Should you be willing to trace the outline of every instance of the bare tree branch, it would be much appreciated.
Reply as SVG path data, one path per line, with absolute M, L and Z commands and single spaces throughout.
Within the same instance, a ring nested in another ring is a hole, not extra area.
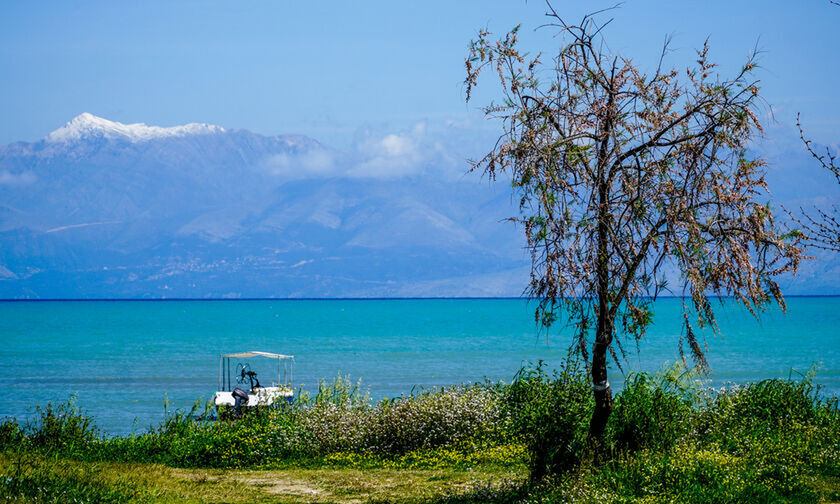
M 800 213 L 801 217 L 795 216 L 788 210 L 788 215 L 803 228 L 808 237 L 808 242 L 812 247 L 836 252 L 840 252 L 840 209 L 834 204 L 830 213 L 820 209 L 811 209 L 810 214 L 800 207 Z M 801 115 L 797 114 L 796 125 L 800 134 L 800 138 L 810 155 L 824 168 L 833 174 L 836 180 L 840 183 L 840 166 L 837 161 L 837 156 L 826 146 L 824 155 L 815 151 L 812 140 L 806 137 L 800 119 Z

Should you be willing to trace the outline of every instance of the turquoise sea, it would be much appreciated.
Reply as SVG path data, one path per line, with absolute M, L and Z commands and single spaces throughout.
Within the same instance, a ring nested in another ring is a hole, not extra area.
M 408 394 L 418 389 L 488 379 L 510 381 L 523 364 L 543 359 L 551 366 L 564 359 L 572 339 L 561 330 L 541 334 L 533 323 L 533 305 L 518 299 L 427 299 L 419 300 L 264 300 L 242 301 L 74 301 L 0 302 L 0 368 L 5 375 L 0 393 L 0 417 L 32 418 L 36 406 L 77 396 L 77 403 L 94 416 L 107 434 L 123 434 L 144 429 L 163 420 L 165 397 L 171 410 L 190 407 L 196 399 L 208 399 L 218 386 L 219 353 L 257 350 L 295 355 L 294 384 L 313 391 L 320 379 L 333 379 L 338 372 L 361 380 L 374 399 Z M 729 300 L 719 307 L 720 337 L 706 333 L 712 386 L 796 375 L 819 363 L 816 381 L 828 393 L 840 393 L 840 297 L 788 297 L 788 313 L 770 310 L 757 321 Z M 629 343 L 627 369 L 652 371 L 679 359 L 677 343 L 681 330 L 680 300 L 663 299 L 656 302 L 654 326 L 638 347 Z M 264 382 L 271 381 L 273 368 L 255 366 Z M 613 366 L 610 380 L 619 387 L 623 375 Z

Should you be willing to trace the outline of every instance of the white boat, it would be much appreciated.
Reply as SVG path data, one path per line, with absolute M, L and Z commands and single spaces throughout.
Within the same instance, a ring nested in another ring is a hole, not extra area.
M 294 356 L 257 351 L 248 351 L 220 355 L 219 372 L 219 387 L 214 396 L 214 404 L 218 407 L 233 407 L 236 416 L 240 415 L 242 407 L 268 406 L 282 400 L 291 401 L 294 395 L 292 387 Z M 257 372 L 252 370 L 249 361 L 256 358 L 265 358 L 277 360 L 277 381 L 268 386 L 263 386 L 257 376 Z M 231 373 L 232 363 L 236 363 L 235 372 Z

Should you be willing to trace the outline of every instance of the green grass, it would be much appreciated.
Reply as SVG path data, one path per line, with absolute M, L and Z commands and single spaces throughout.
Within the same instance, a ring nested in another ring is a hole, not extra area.
M 504 470 L 496 467 L 464 469 L 405 469 L 332 467 L 259 470 L 184 469 L 155 464 L 114 462 L 85 462 L 63 459 L 54 459 L 34 454 L 6 454 L 0 457 L 0 473 L 7 482 L 0 492 L 0 502 L 83 502 L 238 503 L 349 503 L 369 500 L 387 502 L 424 502 L 444 499 L 448 496 L 468 493 L 477 486 L 497 487 L 527 478 L 524 468 Z M 12 477 L 18 485 L 8 482 Z

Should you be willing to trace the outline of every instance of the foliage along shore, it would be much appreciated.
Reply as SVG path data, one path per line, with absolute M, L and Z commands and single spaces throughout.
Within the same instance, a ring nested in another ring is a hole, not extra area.
M 629 375 L 607 429 L 604 461 L 595 465 L 585 442 L 593 404 L 587 372 L 574 360 L 561 369 L 549 374 L 542 366 L 523 369 L 511 384 L 479 384 L 448 387 L 373 404 L 359 386 L 340 376 L 333 384 L 322 383 L 314 396 L 299 393 L 293 405 L 253 412 L 236 421 L 195 421 L 196 411 L 170 414 L 158 428 L 126 437 L 103 437 L 91 419 L 71 402 L 38 408 L 36 418 L 25 425 L 9 419 L 0 423 L 0 502 L 202 502 L 222 498 L 226 502 L 300 502 L 293 494 L 270 492 L 284 476 L 300 482 L 312 477 L 319 481 L 357 481 L 337 494 L 306 495 L 306 502 L 340 502 L 362 499 L 387 502 L 512 503 L 571 502 L 575 503 L 734 502 L 840 502 L 840 414 L 837 397 L 821 398 L 811 374 L 800 380 L 772 380 L 720 389 L 706 389 L 694 374 L 676 366 L 654 375 Z M 180 481 L 215 482 L 215 498 L 172 481 L 176 472 Z M 400 490 L 383 490 L 394 477 L 407 482 Z

